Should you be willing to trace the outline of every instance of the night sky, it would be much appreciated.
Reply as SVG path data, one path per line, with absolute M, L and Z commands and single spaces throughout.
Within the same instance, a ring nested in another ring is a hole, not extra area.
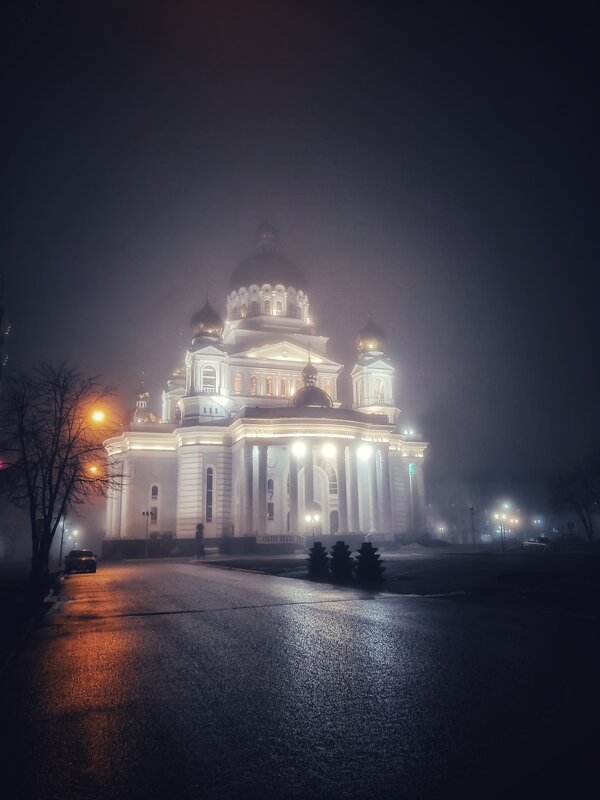
M 223 316 L 229 276 L 239 262 L 254 251 L 256 225 L 268 218 L 279 228 L 281 252 L 300 265 L 310 280 L 313 316 L 321 333 L 331 335 L 329 354 L 347 365 L 340 384 L 347 403 L 355 338 L 369 311 L 388 334 L 387 349 L 397 368 L 397 398 L 407 424 L 420 429 L 430 444 L 429 480 L 491 481 L 509 487 L 526 485 L 600 446 L 597 410 L 599 303 L 597 28 L 577 4 L 436 4 L 193 2 L 10 2 L 2 13 L 2 231 L 0 259 L 10 320 L 9 367 L 24 370 L 43 360 L 72 363 L 116 386 L 123 406 L 132 406 L 142 367 L 157 411 L 164 378 L 178 363 L 179 335 L 207 295 Z

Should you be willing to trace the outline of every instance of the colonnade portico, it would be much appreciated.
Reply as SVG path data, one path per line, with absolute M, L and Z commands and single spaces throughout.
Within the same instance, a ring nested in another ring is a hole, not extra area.
M 319 512 L 321 518 L 317 527 L 323 533 L 376 532 L 391 532 L 392 516 L 388 443 L 367 442 L 361 439 L 307 436 L 297 434 L 274 439 L 245 438 L 241 449 L 240 504 L 239 530 L 242 535 L 286 534 L 306 534 L 312 530 L 312 523 L 306 523 L 305 515 Z M 269 485 L 273 487 L 271 517 L 269 522 Z M 323 463 L 335 474 L 329 478 L 323 472 Z M 332 512 L 337 512 L 335 527 L 331 516 Z M 271 462 L 278 466 L 271 470 Z M 319 479 L 315 473 L 319 466 Z

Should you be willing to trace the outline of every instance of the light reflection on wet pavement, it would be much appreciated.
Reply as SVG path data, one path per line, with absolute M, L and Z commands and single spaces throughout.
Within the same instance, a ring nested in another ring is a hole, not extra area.
M 380 594 L 182 563 L 102 565 L 97 574 L 71 576 L 65 581 L 64 596 L 74 598 L 47 616 L 5 678 L 2 696 L 5 772 L 16 782 L 11 797 L 59 798 L 240 797 L 378 797 L 536 796 L 541 789 L 571 788 L 586 777 L 589 730 L 599 709 L 598 694 L 590 653 L 599 636 L 596 623 L 472 605 L 455 598 L 418 598 Z

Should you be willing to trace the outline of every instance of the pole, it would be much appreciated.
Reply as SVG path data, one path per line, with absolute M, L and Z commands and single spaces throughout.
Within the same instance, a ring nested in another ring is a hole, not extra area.
M 60 544 L 59 557 L 59 569 L 61 568 L 62 562 L 63 544 L 64 540 L 65 524 L 65 515 L 63 515 L 62 522 L 62 528 Z
M 149 529 L 149 525 L 150 511 L 143 511 L 141 515 L 145 517 L 146 523 L 146 528 L 145 551 L 145 559 L 148 559 L 148 543 Z

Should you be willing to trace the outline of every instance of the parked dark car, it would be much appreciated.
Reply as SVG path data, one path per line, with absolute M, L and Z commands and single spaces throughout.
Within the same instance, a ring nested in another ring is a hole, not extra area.
M 72 550 L 65 556 L 65 573 L 68 573 L 76 571 L 85 571 L 95 573 L 97 566 L 97 559 L 94 553 L 90 550 Z
M 548 548 L 552 546 L 552 541 L 548 538 L 544 536 L 539 536 L 537 537 L 531 537 L 527 540 L 523 542 L 524 547 L 544 549 Z

